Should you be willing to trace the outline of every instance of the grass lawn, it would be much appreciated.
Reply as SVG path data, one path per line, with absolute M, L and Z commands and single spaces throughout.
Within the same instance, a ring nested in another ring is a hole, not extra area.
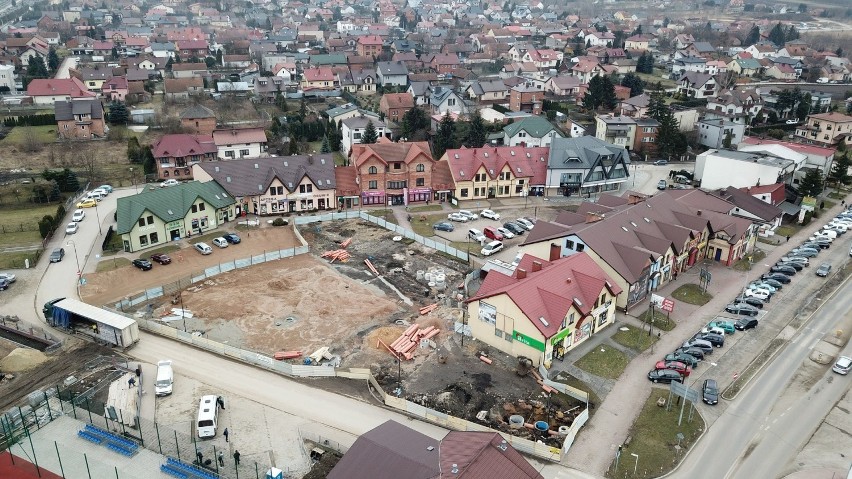
M 830 209 L 836 205 L 836 202 L 831 201 L 827 200 L 824 200 L 820 203 L 824 203 L 824 209 Z M 823 210 L 823 208 L 820 208 L 820 210 Z M 819 212 L 822 213 L 822 211 Z
M 667 331 L 671 331 L 676 325 L 675 321 L 668 319 L 666 313 L 655 307 L 654 310 L 654 316 L 653 327 L 660 330 Z M 648 324 L 650 316 L 648 309 L 637 318 L 643 322 Z
M 180 247 L 175 244 L 171 244 L 158 248 L 150 250 L 146 250 L 138 257 L 141 259 L 149 259 L 152 255 L 157 254 L 169 254 L 174 252 L 180 250 Z
M 841 193 L 835 191 L 828 194 L 828 197 L 837 200 L 843 200 L 848 195 L 845 193 Z
M 0 269 L 23 269 L 25 266 L 25 262 L 28 258 L 30 267 L 33 267 L 43 252 L 42 249 L 22 252 L 10 252 L 0 253 Z
M 333 153 L 335 166 L 345 166 L 346 158 L 343 154 L 337 151 Z
M 0 143 L 4 148 L 12 145 L 22 146 L 27 140 L 27 136 L 31 130 L 35 141 L 42 144 L 55 142 L 57 138 L 56 125 L 44 125 L 46 126 L 18 127 L 14 127 L 12 130 Z
M 426 237 L 432 237 L 435 233 L 432 228 L 433 224 L 443 221 L 449 222 L 443 214 L 424 215 L 418 214 L 416 215 L 412 215 L 412 219 L 411 223 L 413 232 Z M 459 227 L 455 223 L 454 226 Z
M 613 335 L 612 339 L 616 342 L 637 352 L 643 352 L 656 342 L 658 339 L 656 335 L 652 335 L 650 336 L 644 331 L 631 326 L 627 326 L 628 330 L 620 330 Z
M 0 208 L 0 245 L 26 245 L 42 242 L 38 228 L 38 222 L 45 215 L 55 215 L 59 203 L 53 203 L 46 205 L 33 205 L 25 202 L 20 205 L 11 205 Z
M 422 206 L 410 207 L 410 212 L 415 213 L 429 212 L 438 211 L 442 211 L 443 207 L 440 205 L 426 205 Z
M 662 85 L 663 88 L 673 88 L 677 85 L 675 81 L 666 78 L 662 78 L 659 74 L 657 74 L 655 68 L 655 73 L 651 74 L 637 73 L 636 75 L 646 82 L 646 86 L 650 87 L 658 82 Z
M 397 225 L 397 221 L 394 215 L 392 210 L 388 209 L 367 209 L 366 212 L 370 215 L 375 217 L 382 218 L 386 221 Z
M 622 450 L 617 472 L 614 459 L 607 473 L 607 477 L 620 479 L 648 478 L 657 477 L 670 471 L 682 459 L 684 452 L 690 448 L 698 438 L 705 427 L 704 421 L 698 413 L 694 411 L 691 423 L 687 420 L 690 406 L 686 404 L 681 425 L 677 426 L 681 408 L 673 403 L 669 411 L 657 405 L 658 398 L 668 398 L 667 389 L 654 388 L 647 399 L 643 408 L 630 430 L 631 443 Z M 680 453 L 676 450 L 678 432 L 685 437 L 680 442 Z M 633 475 L 636 459 L 630 455 L 635 454 L 639 456 L 637 472 Z
M 802 226 L 797 224 L 791 225 L 783 225 L 778 227 L 775 231 L 776 235 L 779 235 L 784 237 L 791 236 L 795 235 L 798 231 L 800 231 Z
M 574 363 L 576 367 L 595 375 L 610 379 L 617 379 L 622 373 L 629 362 L 629 358 L 623 353 L 617 349 L 605 345 L 591 351 Z
M 753 265 L 758 264 L 766 257 L 766 253 L 761 250 L 756 250 L 751 256 L 751 266 L 749 260 L 749 256 L 737 261 L 733 266 L 733 269 L 739 271 L 749 271 Z
M 131 264 L 131 261 L 125 258 L 113 257 L 113 258 L 100 261 L 97 266 L 96 272 L 100 272 L 111 271 Z
M 684 284 L 676 289 L 672 294 L 672 297 L 678 300 L 689 304 L 698 305 L 704 305 L 713 297 L 711 294 L 703 292 L 699 285 L 695 284 Z

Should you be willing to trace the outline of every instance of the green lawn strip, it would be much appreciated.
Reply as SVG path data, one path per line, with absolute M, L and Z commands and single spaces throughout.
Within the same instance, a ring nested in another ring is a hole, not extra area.
M 178 245 L 174 244 L 170 244 L 159 248 L 149 250 L 145 250 L 140 254 L 139 259 L 149 259 L 152 255 L 157 254 L 168 254 L 172 253 L 181 249 Z
M 597 376 L 610 379 L 617 379 L 622 373 L 629 362 L 629 358 L 622 352 L 616 348 L 605 345 L 594 349 L 575 362 L 575 366 Z
M 673 291 L 672 296 L 673 298 L 686 303 L 696 305 L 704 305 L 712 299 L 712 295 L 703 291 L 697 284 L 684 284 Z
M 654 312 L 653 328 L 666 331 L 670 331 L 676 327 L 675 321 L 667 317 L 667 314 L 655 307 Z M 648 323 L 650 317 L 649 312 L 647 310 L 637 317 L 639 320 L 645 323 Z
M 48 203 L 50 204 L 36 205 L 29 203 L 12 204 L 4 205 L 0 210 L 0 224 L 3 224 L 2 228 L 17 230 L 22 228 L 33 227 L 36 232 L 38 231 L 37 225 L 39 220 L 46 215 L 55 215 L 60 202 Z
M 426 205 L 422 206 L 410 207 L 410 212 L 415 213 L 425 212 L 442 211 L 443 207 L 440 205 Z
M 388 209 L 370 209 L 365 211 L 370 215 L 376 217 L 381 218 L 390 223 L 397 224 L 397 221 L 392 210 Z
M 758 264 L 766 257 L 766 253 L 761 250 L 755 250 L 751 255 L 751 266 L 749 260 L 749 257 L 747 256 L 742 259 L 737 261 L 733 266 L 733 269 L 739 271 L 749 271 L 752 265 Z
M 421 215 L 412 215 L 411 226 L 413 231 L 421 236 L 430 237 L 436 234 L 433 228 L 433 224 L 440 222 L 449 222 L 458 228 L 458 225 L 449 221 L 444 214 Z
M 4 233 L 0 233 L 0 246 L 5 246 L 9 247 L 14 246 L 26 246 L 36 244 L 40 244 L 42 239 L 38 230 L 33 231 L 14 232 Z M 64 230 L 64 225 L 59 226 Z
M 0 253 L 0 270 L 11 269 L 23 269 L 26 265 L 25 261 L 29 258 L 29 266 L 33 268 L 43 251 L 42 249 L 18 252 L 4 252 Z
M 645 331 L 632 326 L 627 326 L 627 330 L 620 330 L 612 336 L 612 340 L 620 344 L 637 352 L 643 352 L 656 342 L 659 338 L 655 335 L 650 335 Z
M 668 388 L 655 388 L 645 402 L 644 406 L 628 434 L 631 438 L 630 444 L 622 449 L 617 471 L 614 457 L 606 476 L 610 478 L 625 479 L 658 477 L 672 470 L 677 463 L 683 458 L 685 451 L 689 449 L 700 436 L 705 426 L 703 419 L 697 412 L 693 413 L 692 422 L 688 421 L 690 405 L 687 403 L 684 408 L 681 424 L 677 425 L 681 410 L 680 405 L 672 404 L 670 410 L 657 405 L 658 398 L 669 399 Z M 677 433 L 683 434 L 684 439 L 680 441 L 680 453 L 675 447 L 678 443 Z
M 825 210 L 830 209 L 836 205 L 836 202 L 835 202 L 828 200 L 823 200 L 824 206 L 824 208 L 820 208 L 820 210 L 827 209 Z M 819 212 L 822 213 L 822 211 Z
M 39 143 L 51 143 L 57 140 L 56 125 L 45 125 L 43 126 L 31 126 L 33 127 L 24 126 L 14 127 L 10 133 L 0 142 L 0 145 L 7 147 L 13 145 L 23 145 L 27 140 L 28 130 L 32 132 L 34 139 Z
M 100 272 L 111 271 L 131 264 L 131 261 L 125 258 L 113 257 L 113 258 L 105 260 L 100 261 L 97 266 L 96 272 Z
M 770 343 L 755 359 L 742 370 L 738 374 L 737 378 L 720 394 L 722 398 L 728 400 L 733 400 L 741 390 L 761 368 L 763 364 L 770 360 L 778 349 L 784 345 L 785 341 L 775 337 Z
M 779 226 L 775 231 L 776 235 L 779 235 L 783 237 L 792 236 L 796 234 L 801 228 L 801 225 L 787 225 Z

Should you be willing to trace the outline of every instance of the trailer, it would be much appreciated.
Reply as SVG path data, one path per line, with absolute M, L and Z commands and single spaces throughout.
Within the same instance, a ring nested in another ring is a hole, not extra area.
M 51 326 L 91 337 L 97 341 L 123 348 L 128 348 L 139 341 L 139 329 L 136 321 L 116 313 L 93 306 L 71 298 L 59 298 L 45 304 L 43 310 L 45 318 Z

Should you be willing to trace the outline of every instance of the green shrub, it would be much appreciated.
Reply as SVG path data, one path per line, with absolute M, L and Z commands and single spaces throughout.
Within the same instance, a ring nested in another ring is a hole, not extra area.
M 273 221 L 272 225 L 278 227 L 287 225 L 288 222 L 284 219 L 280 217 L 278 217 Z

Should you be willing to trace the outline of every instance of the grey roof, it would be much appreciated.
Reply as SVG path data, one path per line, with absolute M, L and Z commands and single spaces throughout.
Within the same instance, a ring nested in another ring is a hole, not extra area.
M 766 222 L 770 222 L 783 214 L 782 209 L 769 203 L 762 201 L 746 192 L 736 188 L 731 187 L 715 192 L 719 197 L 731 203 L 738 209 L 751 214 Z M 732 214 L 742 216 L 735 210 Z
M 778 168 L 786 168 L 795 163 L 794 161 L 762 153 L 731 150 L 708 150 L 707 153 L 718 157 L 722 157 L 735 160 L 752 163 L 757 163 Z
M 439 441 L 398 423 L 390 420 L 360 436 L 328 475 L 328 479 L 373 479 L 378 477 L 416 479 L 432 479 L 440 476 Z
M 548 160 L 548 169 L 575 168 L 586 169 L 591 168 L 601 155 L 613 155 L 616 159 L 620 157 L 629 164 L 630 160 L 626 149 L 611 144 L 591 136 L 585 136 L 576 138 L 554 138 L 550 147 L 550 154 Z
M 687 80 L 690 86 L 699 87 L 704 85 L 713 78 L 711 75 L 695 72 L 690 71 L 683 74 L 679 80 L 681 83 L 684 79 Z
M 345 119 L 342 123 L 351 129 L 361 128 L 365 128 L 371 120 L 373 124 L 376 128 L 385 128 L 386 124 L 376 117 L 362 115 Z
M 414 81 L 409 84 L 409 89 L 413 95 L 416 97 L 425 95 L 428 92 L 431 85 L 428 81 L 424 82 L 418 81 Z
M 675 60 L 676 63 L 679 62 L 686 64 L 691 64 L 706 63 L 706 59 L 700 57 L 686 56 L 688 57 L 683 57 Z
M 456 94 L 451 88 L 439 86 L 434 87 L 430 96 L 430 104 L 435 105 L 435 106 L 439 105 L 450 96 Z
M 714 52 L 715 50 L 713 46 L 708 42 L 694 42 L 693 45 L 697 51 L 705 53 Z
M 328 109 L 325 113 L 329 118 L 333 118 L 339 115 L 353 111 L 358 109 L 357 105 L 350 103 L 348 103 L 341 106 L 333 108 Z
M 150 190 L 131 196 L 118 198 L 116 211 L 117 225 L 116 233 L 121 234 L 130 233 L 143 213 L 147 210 L 166 223 L 184 218 L 192 205 L 199 197 L 217 209 L 224 208 L 235 203 L 234 198 L 230 197 L 223 188 L 214 182 L 202 183 L 194 180 L 167 188 Z
M 509 91 L 502 79 L 495 79 L 491 80 L 487 80 L 473 81 L 469 88 L 471 88 L 476 95 L 481 95 L 485 93 L 498 92 L 504 92 Z
M 55 107 L 55 120 L 62 121 L 74 120 L 74 115 L 89 114 L 92 119 L 103 119 L 103 110 L 99 100 L 95 99 L 81 99 L 83 100 L 61 101 L 56 101 L 54 105 Z
M 296 155 L 284 157 L 270 157 L 213 162 L 204 162 L 197 164 L 229 193 L 235 197 L 256 196 L 267 191 L 272 181 L 277 178 L 290 193 L 297 189 L 300 181 L 307 176 L 318 190 L 335 189 L 334 160 L 332 154 L 317 154 L 315 155 Z
M 181 113 L 180 116 L 181 119 L 196 119 L 211 118 L 215 118 L 216 116 L 214 112 L 208 108 L 199 104 L 197 104 L 190 107 Z
M 384 61 L 377 63 L 376 71 L 382 75 L 408 75 L 408 70 L 406 65 L 401 61 Z

